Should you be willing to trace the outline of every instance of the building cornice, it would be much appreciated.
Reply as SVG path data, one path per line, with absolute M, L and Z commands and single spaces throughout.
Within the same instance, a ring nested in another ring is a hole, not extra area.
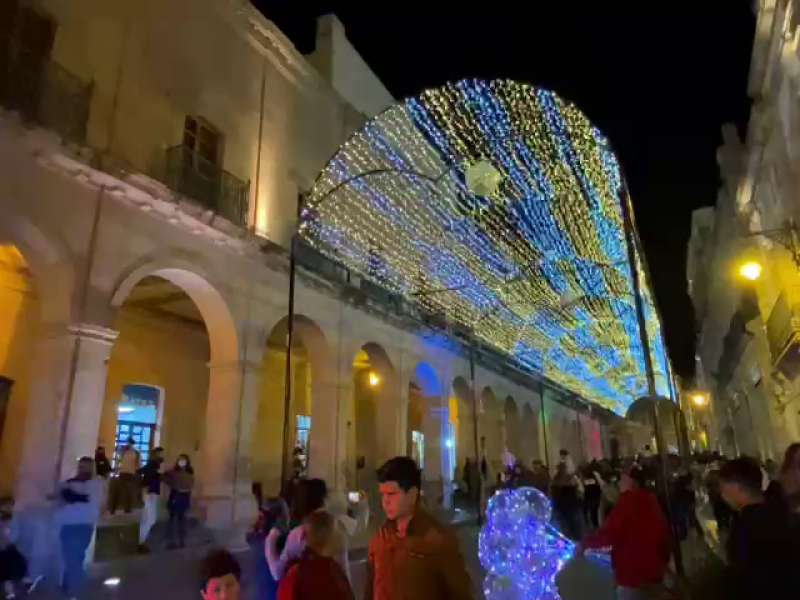
M 273 22 L 269 20 L 247 0 L 208 0 L 225 20 L 262 55 L 266 57 L 287 79 L 302 89 L 317 91 L 331 91 L 325 81 Z

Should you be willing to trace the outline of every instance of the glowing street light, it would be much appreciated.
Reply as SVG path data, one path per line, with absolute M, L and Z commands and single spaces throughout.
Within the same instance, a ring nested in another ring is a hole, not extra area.
M 707 395 L 699 392 L 692 395 L 692 400 L 696 406 L 700 407 L 705 406 L 709 400 Z
M 368 382 L 371 388 L 372 387 L 376 387 L 380 384 L 381 380 L 379 375 L 376 373 L 371 371 L 369 374 L 368 378 Z
M 760 276 L 762 271 L 762 267 L 760 263 L 754 260 L 750 260 L 742 264 L 739 270 L 740 275 L 745 278 L 751 281 L 757 280 Z

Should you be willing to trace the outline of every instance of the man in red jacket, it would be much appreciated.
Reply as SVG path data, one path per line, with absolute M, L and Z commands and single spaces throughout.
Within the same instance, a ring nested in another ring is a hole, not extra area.
M 669 557 L 669 529 L 656 495 L 645 488 L 645 475 L 641 467 L 634 465 L 623 471 L 620 481 L 620 495 L 608 518 L 598 530 L 586 536 L 580 544 L 579 551 L 586 549 L 611 547 L 612 563 L 619 600 L 636 600 L 650 598 L 661 587 Z

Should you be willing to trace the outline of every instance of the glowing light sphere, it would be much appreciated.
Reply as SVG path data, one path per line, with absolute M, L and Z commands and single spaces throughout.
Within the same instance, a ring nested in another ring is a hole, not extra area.
M 555 580 L 557 574 L 574 553 L 574 544 L 550 526 L 551 507 L 549 499 L 535 488 L 524 487 L 513 490 L 500 490 L 488 502 L 485 523 L 479 535 L 479 558 L 487 573 L 484 583 L 484 593 L 487 600 L 560 600 Z
M 468 189 L 474 194 L 480 196 L 490 196 L 496 192 L 503 178 L 499 171 L 490 163 L 486 161 L 478 161 L 466 169 L 465 174 L 465 178 Z

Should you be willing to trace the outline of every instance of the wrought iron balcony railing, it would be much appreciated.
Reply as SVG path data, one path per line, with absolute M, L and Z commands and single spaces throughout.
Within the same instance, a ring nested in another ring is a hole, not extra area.
M 215 164 L 200 157 L 189 148 L 183 145 L 178 145 L 166 150 L 166 184 L 175 192 L 199 203 L 204 207 L 213 211 L 236 225 L 243 227 L 247 226 L 250 182 L 239 179 Z
M 795 287 L 784 289 L 778 298 L 766 323 L 766 334 L 773 361 L 773 365 L 791 380 L 795 375 L 800 374 L 800 288 Z
M 56 63 L 31 53 L 8 38 L 0 36 L 0 104 L 4 109 L 18 113 L 23 120 L 57 132 L 65 141 L 80 144 L 85 143 L 93 85 L 82 80 Z

